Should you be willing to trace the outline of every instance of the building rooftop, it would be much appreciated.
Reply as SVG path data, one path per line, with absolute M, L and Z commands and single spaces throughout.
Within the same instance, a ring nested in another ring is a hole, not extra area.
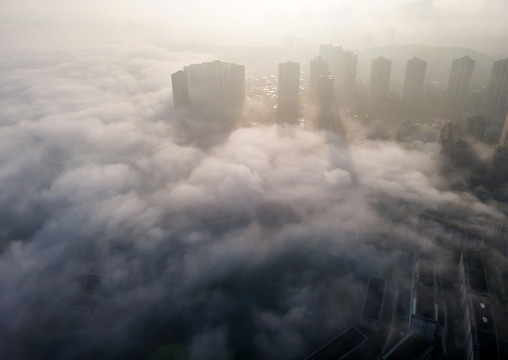
M 415 316 L 437 321 L 437 305 L 435 300 L 433 264 L 430 262 L 421 260 L 419 264 L 414 278 L 413 291 L 413 304 L 412 315 Z
M 427 358 L 431 353 L 433 349 L 432 345 L 423 337 L 419 334 L 415 332 L 411 332 L 403 338 L 392 348 L 382 357 L 382 360 L 422 360 Z
M 376 277 L 370 277 L 368 282 L 367 289 L 363 301 L 361 316 L 368 319 L 377 321 L 381 321 L 382 310 L 384 299 L 386 283 L 386 280 Z
M 358 351 L 368 342 L 368 338 L 353 326 L 345 331 L 303 360 L 342 360 L 348 358 Z
M 469 250 L 465 252 L 465 265 L 467 272 L 469 283 L 469 288 L 474 292 L 479 293 L 488 294 L 489 292 L 487 281 L 484 268 L 483 257 L 481 253 L 482 252 Z

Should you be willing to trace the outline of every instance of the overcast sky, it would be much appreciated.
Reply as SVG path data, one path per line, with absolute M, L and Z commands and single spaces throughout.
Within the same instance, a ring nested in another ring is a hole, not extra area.
M 302 39 L 305 44 L 312 45 L 327 42 L 348 43 L 357 48 L 367 45 L 382 45 L 387 43 L 410 42 L 447 44 L 453 39 L 462 39 L 484 35 L 500 37 L 508 35 L 506 20 L 508 13 L 508 2 L 503 0 L 389 0 L 380 2 L 376 0 L 294 0 L 290 1 L 254 0 L 237 1 L 229 0 L 205 1 L 201 0 L 175 1 L 151 0 L 38 0 L 0 0 L 0 19 L 4 39 L 12 39 L 21 32 L 34 27 L 47 30 L 56 26 L 70 26 L 74 30 L 71 34 L 64 32 L 66 37 L 85 33 L 90 37 L 98 34 L 116 39 L 150 34 L 171 43 L 198 43 L 224 45 L 280 45 L 284 37 L 291 35 Z M 50 36 L 62 38 L 63 32 Z

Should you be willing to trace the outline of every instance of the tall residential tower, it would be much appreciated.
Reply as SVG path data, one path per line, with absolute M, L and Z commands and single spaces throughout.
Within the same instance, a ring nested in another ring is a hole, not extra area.
M 486 104 L 486 111 L 488 115 L 495 116 L 505 116 L 508 110 L 508 58 L 502 60 L 496 61 L 493 65 L 492 71 L 488 86 Z
M 453 60 L 447 90 L 447 99 L 446 99 L 448 108 L 453 111 L 459 111 L 463 110 L 466 100 L 475 64 L 475 61 L 468 56 L 465 56 L 461 58 Z
M 369 85 L 369 98 L 371 103 L 376 104 L 380 104 L 385 103 L 388 97 L 389 89 L 389 85 L 392 62 L 384 57 L 379 57 L 371 61 L 371 67 Z
M 287 62 L 278 64 L 278 97 L 277 116 L 278 122 L 296 123 L 299 116 L 299 92 L 300 70 L 300 64 L 295 62 Z
M 415 57 L 407 62 L 405 77 L 404 82 L 402 100 L 404 104 L 413 106 L 418 105 L 421 99 L 426 70 L 427 66 L 427 62 Z
M 331 45 L 321 45 L 320 50 L 320 55 L 326 58 L 328 62 L 329 70 L 333 77 L 335 94 L 339 104 L 349 103 L 353 98 L 355 92 L 355 88 L 357 72 L 358 56 L 351 51 L 343 49 L 342 47 L 335 47 Z
M 174 105 L 176 108 L 181 107 L 190 107 L 197 110 L 208 110 L 212 108 L 219 110 L 226 110 L 241 106 L 245 98 L 245 70 L 243 65 L 232 64 L 223 62 L 217 61 L 189 65 L 184 67 L 184 70 L 172 74 L 172 82 Z

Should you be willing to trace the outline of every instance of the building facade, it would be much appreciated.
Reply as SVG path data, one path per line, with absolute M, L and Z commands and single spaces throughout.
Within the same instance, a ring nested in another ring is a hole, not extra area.
M 300 111 L 299 107 L 300 77 L 300 64 L 295 62 L 286 62 L 284 63 L 279 63 L 278 68 L 278 95 L 277 118 L 279 123 L 296 123 L 298 119 Z
M 404 81 L 402 99 L 403 103 L 407 105 L 414 106 L 419 105 L 422 97 L 424 83 L 426 70 L 427 66 L 427 62 L 415 57 L 407 62 L 407 63 Z
M 505 116 L 508 111 L 508 58 L 494 62 L 488 86 L 487 91 L 487 95 L 485 109 L 486 113 L 491 116 Z
M 448 108 L 453 111 L 460 111 L 464 108 L 475 64 L 475 61 L 468 56 L 465 56 L 461 58 L 453 60 L 447 88 L 447 97 L 446 99 Z
M 387 101 L 390 87 L 390 76 L 392 64 L 391 60 L 389 60 L 383 57 L 379 57 L 371 61 L 371 65 L 369 85 L 369 99 L 371 103 L 376 104 L 382 104 Z

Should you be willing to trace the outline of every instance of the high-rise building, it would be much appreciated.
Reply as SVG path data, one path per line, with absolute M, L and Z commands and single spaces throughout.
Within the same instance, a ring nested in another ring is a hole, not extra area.
M 335 102 L 334 89 L 334 80 L 331 75 L 327 75 L 318 77 L 317 88 L 317 98 L 319 106 L 317 122 L 318 126 L 322 128 L 331 128 L 333 120 L 333 107 Z
M 453 60 L 447 90 L 447 104 L 450 109 L 454 111 L 460 111 L 464 107 L 474 69 L 475 61 L 468 56 L 464 56 L 464 57 Z
M 174 103 L 175 107 L 189 106 L 199 110 L 214 108 L 221 110 L 225 110 L 243 105 L 245 97 L 245 70 L 243 65 L 232 64 L 223 62 L 217 61 L 189 65 L 184 67 L 184 70 L 172 74 L 172 80 Z
M 488 85 L 486 103 L 486 111 L 488 115 L 495 116 L 505 116 L 508 110 L 508 58 L 494 62 L 491 75 Z
M 185 71 L 179 70 L 181 71 L 176 72 L 171 75 L 172 82 L 172 86 L 174 105 L 175 108 L 185 107 L 189 106 L 189 92 L 187 79 L 187 75 Z
M 357 71 L 358 57 L 352 51 L 343 49 L 342 47 L 335 47 L 331 45 L 321 45 L 320 50 L 320 55 L 326 58 L 328 62 L 329 70 L 333 77 L 335 93 L 337 99 L 340 104 L 347 103 L 351 101 L 355 92 L 355 87 Z
M 378 104 L 385 102 L 388 98 L 390 77 L 392 62 L 384 57 L 379 57 L 371 61 L 371 66 L 369 86 L 369 96 L 371 103 Z
M 296 123 L 299 115 L 299 92 L 300 70 L 300 64 L 295 62 L 278 63 L 278 96 L 277 117 L 279 122 Z
M 506 115 L 506 119 L 504 123 L 504 124 L 499 141 L 499 146 L 502 146 L 507 147 L 508 145 L 508 112 Z
M 498 146 L 494 149 L 493 153 L 489 167 L 489 176 L 492 178 L 499 178 L 504 180 L 508 175 L 508 113 L 499 139 Z
M 309 95 L 312 100 L 316 100 L 318 97 L 318 78 L 321 76 L 326 76 L 330 74 L 328 66 L 328 62 L 325 58 L 321 56 L 317 56 L 312 60 L 310 61 L 309 82 Z
M 422 259 L 416 264 L 413 276 L 411 295 L 409 322 L 409 328 L 414 331 L 418 332 L 432 344 L 439 325 L 438 320 L 437 288 L 434 267 L 433 263 Z
M 417 105 L 421 99 L 426 70 L 427 66 L 427 62 L 415 57 L 407 62 L 405 77 L 403 89 L 402 101 L 407 105 Z
M 328 113 L 332 112 L 334 101 L 334 80 L 331 75 L 322 76 L 318 77 L 317 90 L 318 102 L 320 109 L 320 111 L 324 113 Z

